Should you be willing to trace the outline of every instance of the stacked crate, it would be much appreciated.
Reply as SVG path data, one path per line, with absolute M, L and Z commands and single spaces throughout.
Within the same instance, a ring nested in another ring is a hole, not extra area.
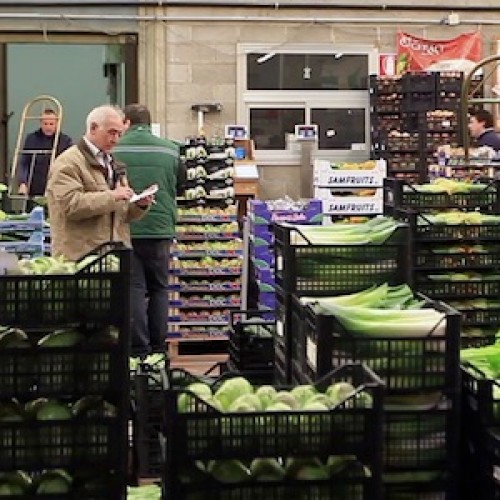
M 0 318 L 5 330 L 1 335 L 0 352 L 0 472 L 5 484 L 7 475 L 22 471 L 23 491 L 26 485 L 25 497 L 73 499 L 78 498 L 108 498 L 125 499 L 126 493 L 128 450 L 129 382 L 128 346 L 129 342 L 129 312 L 130 250 L 106 244 L 96 251 L 95 259 L 90 257 L 75 274 L 30 275 L 8 274 L 0 276 Z M 53 480 L 52 488 L 39 481 L 41 477 Z
M 436 164 L 435 146 L 446 145 L 453 147 L 462 143 L 460 115 L 460 98 L 463 79 L 463 73 L 455 72 L 421 72 L 419 73 L 408 73 L 400 77 L 380 77 L 374 76 L 370 78 L 372 158 L 383 158 L 387 160 L 389 176 L 410 181 L 424 181 L 427 177 L 428 166 Z M 393 120 L 387 121 L 386 116 L 392 116 Z
M 229 334 L 229 353 L 228 370 L 243 373 L 251 383 L 268 384 L 274 381 L 274 340 L 276 333 L 276 323 L 274 319 L 268 319 L 266 311 L 258 310 L 231 312 L 231 326 Z
M 295 341 L 294 378 L 299 383 L 310 383 L 320 378 L 334 368 L 353 361 L 365 363 L 375 371 L 385 383 L 383 469 L 384 499 L 401 498 L 406 494 L 415 499 L 455 499 L 457 494 L 455 486 L 458 467 L 459 432 L 459 352 L 460 314 L 443 304 L 426 299 L 426 307 L 431 307 L 445 314 L 446 327 L 441 335 L 430 329 L 426 335 L 418 338 L 402 331 L 399 335 L 386 335 L 362 334 L 345 328 L 334 315 L 317 314 L 312 306 L 301 306 L 299 299 L 293 297 L 292 302 L 293 314 L 302 317 L 302 327 Z
M 395 284 L 407 282 L 408 236 L 407 227 L 401 224 L 383 244 L 344 245 L 312 244 L 298 226 L 275 224 L 276 277 L 277 291 L 277 331 L 275 352 L 276 360 L 276 375 L 278 381 L 290 382 L 293 376 L 292 363 L 297 356 L 296 343 L 300 335 L 302 320 L 299 309 L 292 306 L 294 297 L 336 295 L 355 292 L 386 282 Z
M 463 416 L 462 449 L 462 469 L 468 473 L 463 476 L 464 497 L 471 498 L 475 497 L 496 500 L 500 498 L 500 479 L 498 471 L 500 470 L 500 414 L 500 380 L 494 378 L 490 375 L 486 375 L 481 369 L 469 363 L 462 363 Z
M 313 176 L 314 196 L 322 201 L 324 214 L 329 216 L 342 217 L 348 217 L 371 216 L 383 213 L 383 181 L 386 176 L 387 165 L 385 160 L 370 160 L 363 162 L 339 162 L 316 159 L 313 166 Z
M 289 410 L 224 412 L 213 406 L 210 399 L 200 398 L 188 388 L 190 384 L 198 382 L 210 383 L 212 394 L 228 379 L 227 375 L 214 381 L 202 380 L 178 369 L 171 372 L 165 394 L 164 454 L 165 462 L 163 480 L 164 498 L 205 498 L 223 500 L 306 498 L 334 498 L 350 500 L 382 500 L 380 477 L 381 429 L 381 414 L 383 398 L 383 388 L 379 379 L 367 368 L 359 364 L 349 364 L 331 373 L 314 386 L 317 391 L 324 392 L 330 383 L 343 382 L 351 383 L 356 390 L 331 410 Z M 316 463 L 331 463 L 350 455 L 361 467 L 355 470 L 312 477 L 289 475 L 279 478 L 265 479 L 253 474 L 251 464 L 255 459 L 274 460 L 285 465 L 292 459 L 305 464 L 312 460 Z M 291 388 L 275 387 L 279 390 Z
M 43 207 L 35 207 L 30 214 L 26 214 L 11 216 L 7 216 L 5 220 L 0 220 L 0 251 L 4 251 L 18 255 L 20 257 L 36 257 L 43 256 L 47 250 L 47 246 L 45 242 L 44 225 L 44 211 Z
M 321 224 L 323 218 L 321 201 L 313 199 L 294 202 L 284 200 L 283 202 L 276 201 L 248 200 L 249 233 L 249 254 L 253 269 L 254 276 L 252 278 L 256 281 L 258 290 L 257 303 L 258 308 L 274 311 L 276 307 L 276 287 L 275 276 L 274 241 L 273 222 L 286 222 L 298 224 Z
M 412 186 L 400 181 L 388 179 L 386 183 L 386 195 L 387 209 L 409 222 L 413 241 L 412 268 L 414 288 L 432 299 L 446 301 L 462 313 L 462 346 L 466 347 L 471 342 L 492 342 L 500 324 L 500 305 L 498 298 L 500 291 L 500 250 L 498 246 L 500 235 L 500 226 L 499 222 L 473 223 L 478 214 L 500 214 L 500 181 L 488 181 L 483 184 L 477 184 L 473 192 L 422 192 L 417 184 Z M 446 224 L 434 222 L 429 214 L 450 211 L 455 211 L 459 221 Z M 465 222 L 463 218 L 469 214 L 472 219 Z
M 133 424 L 134 451 L 136 467 L 135 474 L 138 479 L 160 479 L 162 464 L 160 445 L 160 434 L 163 416 L 162 372 L 165 368 L 165 359 L 156 361 L 153 365 L 145 363 L 140 363 L 131 382 L 133 393 L 133 403 L 135 411 Z

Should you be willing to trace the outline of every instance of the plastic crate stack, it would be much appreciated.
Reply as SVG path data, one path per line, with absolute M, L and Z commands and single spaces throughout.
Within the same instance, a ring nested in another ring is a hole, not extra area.
M 96 251 L 95 257 L 87 257 L 76 273 L 35 275 L 8 274 L 0 276 L 0 314 L 2 329 L 0 336 L 0 479 L 2 490 L 28 498 L 72 499 L 83 498 L 126 498 L 128 450 L 129 385 L 128 345 L 129 341 L 129 307 L 130 251 L 122 247 L 104 246 Z
M 414 499 L 456 499 L 458 490 L 456 483 L 459 453 L 459 419 L 460 415 L 459 396 L 459 356 L 460 314 L 446 305 L 426 299 L 426 306 L 445 314 L 446 327 L 439 334 L 434 331 L 438 325 L 434 325 L 424 336 L 415 337 L 403 331 L 397 335 L 362 335 L 343 326 L 335 316 L 317 313 L 312 306 L 302 306 L 298 298 L 292 297 L 292 316 L 301 321 L 301 327 L 294 339 L 294 382 L 307 384 L 319 379 L 334 368 L 352 361 L 365 363 L 375 371 L 385 383 L 385 397 L 383 417 L 383 479 L 385 499 L 408 497 Z
M 286 222 L 298 224 L 321 224 L 323 218 L 321 201 L 313 199 L 295 202 L 291 200 L 280 200 L 272 201 L 248 200 L 249 238 L 249 254 L 258 291 L 257 304 L 259 309 L 272 311 L 272 313 L 266 316 L 269 320 L 273 318 L 276 307 L 276 287 L 275 270 L 274 239 L 273 223 L 278 222 Z
M 462 143 L 462 134 L 460 122 L 460 115 L 458 111 L 445 110 L 441 109 L 433 111 L 428 111 L 423 117 L 419 117 L 419 127 L 425 135 L 424 141 L 425 145 L 424 158 L 425 165 L 427 166 L 430 178 L 443 176 L 448 177 L 441 167 L 445 164 L 443 156 L 438 153 L 438 149 L 445 144 L 450 150 L 457 149 Z
M 355 389 L 332 409 L 289 410 L 283 403 L 272 409 L 224 411 L 214 405 L 220 399 L 217 395 L 219 390 L 230 399 L 241 394 L 223 387 L 235 376 L 229 373 L 216 380 L 201 379 L 180 370 L 173 370 L 170 374 L 165 393 L 165 401 L 163 498 L 204 498 L 240 500 L 257 499 L 282 500 L 288 498 L 334 498 L 350 500 L 382 500 L 380 476 L 381 444 L 381 413 L 383 401 L 383 386 L 379 379 L 367 368 L 359 364 L 350 364 L 336 370 L 315 385 L 314 390 L 324 394 L 331 383 L 348 382 Z M 257 388 L 242 384 L 250 397 L 259 399 Z M 284 396 L 292 386 L 274 388 Z M 205 396 L 199 398 L 200 382 L 206 385 Z M 266 391 L 274 391 L 268 385 Z
M 399 227 L 381 244 L 366 243 L 362 245 L 314 244 L 308 239 L 299 226 L 279 224 L 275 224 L 276 283 L 277 289 L 277 330 L 275 349 L 275 361 L 276 379 L 282 383 L 292 382 L 292 367 L 296 354 L 294 350 L 295 342 L 300 337 L 301 317 L 295 315 L 296 309 L 292 307 L 293 297 L 336 295 L 360 291 L 376 284 L 387 282 L 394 284 L 407 283 L 408 235 L 408 228 L 403 225 Z
M 162 372 L 165 368 L 165 359 L 156 359 L 153 363 L 149 363 L 147 357 L 145 362 L 139 363 L 131 384 L 134 411 L 133 428 L 133 444 L 135 467 L 134 473 L 136 480 L 147 479 L 160 479 L 162 474 L 162 461 L 160 443 L 160 435 L 163 418 L 163 410 L 164 406 Z
M 45 242 L 44 225 L 44 212 L 43 207 L 35 207 L 30 214 L 14 215 L 7 215 L 5 219 L 0 221 L 0 251 L 4 251 L 15 254 L 20 257 L 39 257 L 44 255 L 47 251 L 47 246 Z
M 392 78 L 372 76 L 370 80 L 372 157 L 386 159 L 388 163 L 388 176 L 414 182 L 427 180 L 428 166 L 436 164 L 435 148 L 444 144 L 452 147 L 461 144 L 460 97 L 463 74 L 455 72 L 421 72 L 419 73 L 408 73 L 398 78 Z M 397 119 L 387 122 L 383 119 L 389 110 Z M 390 108 L 386 109 L 389 101 Z
M 370 75 L 370 117 L 372 138 L 376 138 L 381 130 L 402 130 L 402 116 L 401 111 L 402 89 L 401 76 L 385 76 L 381 77 L 374 75 Z
M 383 213 L 383 181 L 386 176 L 387 166 L 385 160 L 370 160 L 362 162 L 339 162 L 316 159 L 313 166 L 313 176 L 314 196 L 322 201 L 324 215 L 339 217 L 348 217 L 371 216 Z
M 229 335 L 229 351 L 228 370 L 242 373 L 253 384 L 271 384 L 274 380 L 274 340 L 276 333 L 276 323 L 274 319 L 268 319 L 265 311 L 259 310 L 236 311 L 231 313 L 231 327 Z
M 494 353 L 493 357 L 480 354 L 489 348 L 474 348 L 475 354 L 468 360 L 462 361 L 462 391 L 463 399 L 462 406 L 463 410 L 462 417 L 463 422 L 462 441 L 462 470 L 468 472 L 463 475 L 462 486 L 465 498 L 481 498 L 496 500 L 500 498 L 500 479 L 498 473 L 500 466 L 500 380 L 497 366 L 498 354 Z
M 218 361 L 227 360 L 227 343 L 231 310 L 239 309 L 241 305 L 242 242 L 240 236 L 237 209 L 234 192 L 234 170 L 235 150 L 232 139 L 188 138 L 180 154 L 186 170 L 187 180 L 184 195 L 178 199 L 179 213 L 176 229 L 176 239 L 172 246 L 169 285 L 169 320 L 167 344 L 170 361 L 177 366 L 190 366 L 204 370 Z
M 493 342 L 495 334 L 500 326 L 500 251 L 498 244 L 500 235 L 500 198 L 500 181 L 488 181 L 479 185 L 445 179 L 446 184 L 434 183 L 430 186 L 410 185 L 402 181 L 388 179 L 386 183 L 386 197 L 387 209 L 410 223 L 413 246 L 411 265 L 415 290 L 419 291 L 434 300 L 444 300 L 462 314 L 462 347 Z
M 235 197 L 233 176 L 234 172 L 235 148 L 233 139 L 224 139 L 208 141 L 204 136 L 194 138 L 187 138 L 185 144 L 181 150 L 181 156 L 186 168 L 186 184 L 184 196 L 187 200 L 201 204 L 212 201 L 228 205 L 234 204 Z

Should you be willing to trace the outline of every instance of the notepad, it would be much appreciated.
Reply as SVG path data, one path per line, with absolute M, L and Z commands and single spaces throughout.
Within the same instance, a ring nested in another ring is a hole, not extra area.
M 136 202 L 148 196 L 155 194 L 158 190 L 159 189 L 157 184 L 153 184 L 138 194 L 137 193 L 132 196 L 129 201 L 132 203 Z

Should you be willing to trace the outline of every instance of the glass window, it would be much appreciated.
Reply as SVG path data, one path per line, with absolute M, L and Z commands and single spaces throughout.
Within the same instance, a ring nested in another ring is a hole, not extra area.
M 365 144 L 366 140 L 365 109 L 361 108 L 354 109 L 314 108 L 311 111 L 311 123 L 318 124 L 319 137 L 319 141 L 318 145 L 319 149 L 333 150 L 338 149 L 356 149 L 356 145 Z
M 333 156 L 364 159 L 369 155 L 369 76 L 378 70 L 378 54 L 375 46 L 362 44 L 343 44 L 285 43 L 272 46 L 261 43 L 238 43 L 237 75 L 239 100 L 237 110 L 238 123 L 248 125 L 250 137 L 254 140 L 257 160 L 271 164 L 294 164 L 300 161 L 300 144 L 292 139 L 297 124 L 317 124 L 319 131 L 318 143 L 313 146 L 314 153 L 321 157 Z
M 250 109 L 250 127 L 251 135 L 254 140 L 256 149 L 275 150 L 282 150 L 286 149 L 286 133 L 294 133 L 296 124 L 301 124 L 305 123 L 305 110 L 298 108 L 268 108 L 254 108 Z
M 369 70 L 368 63 L 368 55 L 345 55 L 339 52 L 332 54 L 301 54 L 291 53 L 277 54 L 267 57 L 265 53 L 247 54 L 247 90 L 367 90 Z

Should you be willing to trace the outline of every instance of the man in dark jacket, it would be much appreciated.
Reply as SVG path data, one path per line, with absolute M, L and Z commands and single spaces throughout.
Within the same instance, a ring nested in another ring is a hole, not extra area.
M 24 143 L 18 172 L 19 194 L 33 196 L 43 196 L 45 192 L 53 147 L 56 136 L 58 117 L 56 113 L 51 109 L 45 109 L 42 114 L 40 121 L 40 128 L 34 132 L 27 135 Z M 56 147 L 56 157 L 70 147 L 73 143 L 71 138 L 64 133 L 60 133 Z
M 495 131 L 493 117 L 489 111 L 485 110 L 478 110 L 470 115 L 468 127 L 472 137 L 475 139 L 476 146 L 488 146 L 496 151 L 500 150 L 500 135 Z
M 156 202 L 142 220 L 131 222 L 131 233 L 133 250 L 132 261 L 132 350 L 131 355 L 144 356 L 151 352 L 164 352 L 168 321 L 168 282 L 170 241 L 174 237 L 177 214 L 176 195 L 178 186 L 182 181 L 182 171 L 179 158 L 179 146 L 173 141 L 156 137 L 151 131 L 151 114 L 145 105 L 131 104 L 124 109 L 126 131 L 113 151 L 115 157 L 127 165 L 128 178 L 131 186 L 138 193 L 153 184 L 157 184 Z

